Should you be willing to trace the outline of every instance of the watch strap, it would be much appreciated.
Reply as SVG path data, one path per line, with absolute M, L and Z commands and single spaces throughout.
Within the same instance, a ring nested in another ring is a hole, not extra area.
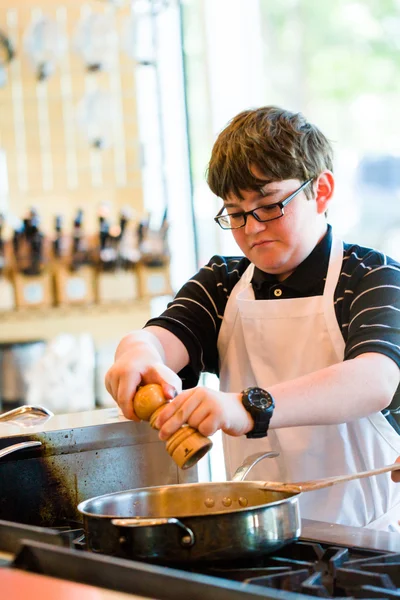
M 254 424 L 253 429 L 246 434 L 247 439 L 254 439 L 266 437 L 268 432 L 269 425 L 273 412 L 275 406 L 273 397 L 267 391 L 260 388 L 256 391 L 261 391 L 264 397 L 268 398 L 270 403 L 268 407 L 263 408 L 252 405 L 249 395 L 254 388 L 247 388 L 242 393 L 242 401 L 245 408 L 250 414 L 252 416 Z
M 254 426 L 252 430 L 246 434 L 246 437 L 250 439 L 254 439 L 266 437 L 268 433 L 269 425 L 272 416 L 272 412 L 271 414 L 265 414 L 256 421 L 253 416 Z

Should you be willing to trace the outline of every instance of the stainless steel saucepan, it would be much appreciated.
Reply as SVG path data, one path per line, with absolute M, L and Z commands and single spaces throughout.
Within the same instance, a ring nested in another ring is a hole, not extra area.
M 305 482 L 292 483 L 240 481 L 261 458 L 278 456 L 274 453 L 250 456 L 235 474 L 233 481 L 221 483 L 197 483 L 145 488 L 114 493 L 89 499 L 79 504 L 78 509 L 83 517 L 88 546 L 90 550 L 122 557 L 166 563 L 196 561 L 230 560 L 273 552 L 299 537 L 301 530 L 299 504 L 300 493 L 324 488 L 344 482 L 389 472 L 400 468 L 400 463 L 360 473 Z

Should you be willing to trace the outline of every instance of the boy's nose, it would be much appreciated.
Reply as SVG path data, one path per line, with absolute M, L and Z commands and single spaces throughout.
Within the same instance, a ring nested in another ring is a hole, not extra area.
M 244 229 L 246 234 L 251 234 L 257 232 L 263 231 L 265 228 L 267 224 L 267 222 L 261 222 L 256 219 L 253 215 L 249 214 L 247 217 L 246 223 Z

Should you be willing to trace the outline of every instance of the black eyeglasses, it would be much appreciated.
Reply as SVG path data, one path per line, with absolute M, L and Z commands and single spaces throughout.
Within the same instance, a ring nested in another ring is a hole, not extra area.
M 244 227 L 246 224 L 248 216 L 251 215 L 259 222 L 265 222 L 275 220 L 281 218 L 284 214 L 284 208 L 307 186 L 312 182 L 313 178 L 310 178 L 284 200 L 273 204 L 264 205 L 250 211 L 222 214 L 225 209 L 224 206 L 214 218 L 214 221 L 223 229 L 236 229 Z

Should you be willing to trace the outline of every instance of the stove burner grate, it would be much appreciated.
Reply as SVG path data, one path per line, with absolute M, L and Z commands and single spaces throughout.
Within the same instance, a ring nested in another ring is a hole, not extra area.
M 225 565 L 200 571 L 203 573 L 268 588 L 326 598 L 350 597 L 357 598 L 400 598 L 400 554 L 391 554 L 332 546 L 325 547 L 316 543 L 298 542 L 283 549 L 272 556 L 257 560 L 257 564 L 240 566 Z
M 203 563 L 168 564 L 167 570 L 160 565 L 151 565 L 150 561 L 138 562 L 87 552 L 81 522 L 62 522 L 51 528 L 42 528 L 4 521 L 0 521 L 0 551 L 15 553 L 14 557 L 6 558 L 3 565 L 125 592 L 131 592 L 135 583 L 135 592 L 155 586 L 154 597 L 166 598 L 163 578 L 171 582 L 171 593 L 174 600 L 181 600 L 180 591 L 184 581 L 183 592 L 193 585 L 193 597 L 198 597 L 196 585 L 212 590 L 213 600 L 237 599 L 246 600 L 254 597 L 271 598 L 300 598 L 294 594 L 301 594 L 305 597 L 336 598 L 400 599 L 400 554 L 388 551 L 337 545 L 303 539 L 287 546 L 273 554 L 250 559 L 207 564 Z M 209 574 L 215 579 L 203 578 Z

